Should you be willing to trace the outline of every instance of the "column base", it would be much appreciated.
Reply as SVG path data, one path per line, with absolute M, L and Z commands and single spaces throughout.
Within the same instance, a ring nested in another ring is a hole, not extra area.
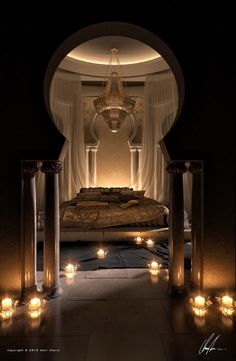
M 26 288 L 22 291 L 21 298 L 21 302 L 23 303 L 27 303 L 30 299 L 38 296 L 42 294 L 40 290 L 39 290 L 37 285 L 34 285 L 34 286 L 27 288 Z
M 185 297 L 186 293 L 186 291 L 184 287 L 185 286 L 175 286 L 171 285 L 173 286 L 168 286 L 167 290 L 166 291 L 167 295 L 174 297 Z
M 43 285 L 42 288 L 42 290 L 43 294 L 49 298 L 53 298 L 60 297 L 63 293 L 63 291 L 61 287 L 59 286 L 52 287 L 50 288 Z
M 191 289 L 194 290 L 198 290 L 198 291 L 202 290 L 202 287 L 200 285 L 193 281 L 191 281 L 190 286 Z

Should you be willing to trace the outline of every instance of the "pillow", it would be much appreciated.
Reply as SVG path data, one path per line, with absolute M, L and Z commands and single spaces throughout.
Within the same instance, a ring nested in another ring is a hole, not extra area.
M 106 206 L 110 205 L 106 202 L 94 201 L 79 201 L 81 202 L 77 202 L 76 206 L 79 207 L 92 207 L 102 206 Z
M 102 195 L 102 193 L 100 192 L 84 192 L 80 193 L 77 193 L 77 195 L 76 199 L 80 201 L 81 199 L 81 201 L 85 200 L 92 201 L 100 200 L 100 199 Z
M 119 194 L 102 194 L 100 197 L 100 201 L 109 202 L 116 202 L 116 203 L 120 201 L 120 199 Z
M 126 203 L 123 203 L 118 206 L 123 209 L 127 209 L 128 208 L 139 204 L 139 201 L 137 200 L 130 200 Z
M 102 194 L 117 194 L 121 192 L 122 191 L 132 191 L 133 189 L 134 188 L 122 187 L 109 187 L 111 188 L 105 187 L 98 187 L 94 188 L 90 187 L 91 188 L 82 188 L 80 189 L 80 193 L 77 193 L 77 195 L 83 193 L 94 193 L 98 192 Z
M 128 201 L 134 199 L 142 199 L 145 193 L 145 191 L 143 190 L 137 191 L 123 190 L 125 191 L 121 191 L 119 197 L 120 195 L 120 200 L 123 201 Z

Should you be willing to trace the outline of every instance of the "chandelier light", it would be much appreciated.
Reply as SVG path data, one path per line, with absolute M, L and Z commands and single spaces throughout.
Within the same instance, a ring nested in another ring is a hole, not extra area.
M 103 92 L 101 96 L 94 100 L 94 106 L 97 114 L 102 115 L 104 119 L 108 125 L 111 131 L 115 133 L 118 132 L 122 124 L 125 120 L 126 116 L 131 114 L 133 110 L 135 105 L 135 101 L 126 93 L 123 83 L 121 79 L 121 72 L 120 73 L 113 71 L 105 79 L 106 83 Z M 118 57 L 118 51 L 114 47 L 111 51 L 111 56 L 108 67 L 107 74 L 109 74 L 109 70 L 112 63 L 113 58 L 115 58 L 118 66 L 121 70 L 120 64 Z

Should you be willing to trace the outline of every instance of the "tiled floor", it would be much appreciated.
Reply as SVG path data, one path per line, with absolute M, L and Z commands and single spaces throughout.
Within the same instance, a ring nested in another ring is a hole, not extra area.
M 152 278 L 146 269 L 101 269 L 103 270 L 78 272 L 74 280 L 68 280 L 61 274 L 61 284 L 64 292 L 61 298 L 51 300 L 46 304 L 45 309 L 39 321 L 29 319 L 26 315 L 24 306 L 19 306 L 11 322 L 1 322 L 0 335 L 0 359 L 4 361 L 13 360 L 43 360 L 110 361 L 158 361 L 219 360 L 232 361 L 236 359 L 236 339 L 235 318 L 230 319 L 221 315 L 215 304 L 211 305 L 206 316 L 201 319 L 193 316 L 188 300 L 190 296 L 180 299 L 171 298 L 166 294 L 167 278 L 167 271 L 163 269 L 156 278 Z M 200 346 L 214 332 L 213 339 L 219 335 L 214 347 L 223 349 L 198 354 Z M 39 272 L 39 278 L 43 276 Z

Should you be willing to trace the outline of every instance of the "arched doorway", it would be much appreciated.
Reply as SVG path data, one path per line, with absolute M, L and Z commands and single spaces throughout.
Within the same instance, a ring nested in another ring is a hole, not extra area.
M 170 109 L 169 114 L 163 113 L 163 121 L 167 120 L 166 116 L 173 114 L 172 121 L 169 127 L 178 119 L 183 104 L 184 94 L 184 84 L 182 72 L 177 60 L 173 53 L 165 43 L 155 35 L 142 28 L 130 24 L 113 22 L 111 23 L 107 23 L 97 24 L 81 30 L 71 36 L 63 42 L 53 56 L 49 64 L 45 77 L 45 100 L 48 111 L 51 117 L 55 122 L 55 117 L 53 114 L 53 109 L 50 97 L 50 90 L 54 75 L 57 70 L 58 66 L 61 66 L 66 56 L 72 52 L 75 48 L 78 49 L 83 45 L 100 38 L 113 37 L 113 38 L 122 37 L 125 39 L 133 39 L 133 40 L 144 44 L 160 54 L 161 58 L 163 61 L 160 65 L 160 60 L 158 65 L 163 67 L 160 72 L 162 77 L 166 82 L 165 73 L 167 69 L 171 69 L 171 75 L 176 85 L 178 95 L 176 103 L 176 108 L 174 113 Z M 160 149 L 154 149 L 149 148 L 151 138 L 146 138 L 146 146 L 147 150 L 146 154 L 150 154 L 154 153 L 153 160 L 154 164 L 159 155 Z M 159 93 L 157 97 L 161 104 L 165 107 L 165 96 L 163 100 Z M 154 130 L 152 123 L 149 129 L 149 133 L 155 133 L 157 126 Z M 142 173 L 141 181 L 138 179 L 138 184 L 144 184 L 143 171 Z M 158 146 L 161 139 L 165 134 L 161 134 L 163 135 L 154 143 Z M 146 177 L 149 181 L 150 173 L 146 172 Z M 88 179 L 89 177 L 84 173 L 83 179 Z M 158 73 L 154 69 L 154 73 L 144 75 L 152 75 Z M 147 98 L 151 98 L 152 94 L 150 91 Z M 67 70 L 68 62 L 66 66 L 64 63 L 64 69 Z M 160 82 L 160 78 L 158 77 L 155 82 Z M 167 77 L 167 83 L 171 79 Z M 156 170 L 151 168 L 151 169 L 152 173 Z M 76 69 L 72 66 L 71 71 Z M 81 60 L 86 63 L 86 59 Z M 144 160 L 144 164 L 149 163 Z M 151 78 L 150 83 L 154 80 Z M 153 180 L 151 183 L 156 184 Z M 163 129 L 162 125 L 159 129 Z M 72 136 L 76 133 L 72 132 Z M 64 146 L 68 147 L 68 143 Z M 65 154 L 65 150 L 61 153 Z M 78 131 L 79 127 L 75 129 Z

